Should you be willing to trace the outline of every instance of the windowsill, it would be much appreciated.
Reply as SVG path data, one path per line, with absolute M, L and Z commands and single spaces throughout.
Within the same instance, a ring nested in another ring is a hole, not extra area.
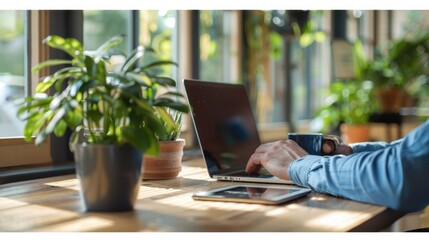
M 41 178 L 56 176 L 75 173 L 75 167 L 74 162 L 69 162 L 71 163 L 67 163 L 59 165 L 39 166 L 35 166 L 23 168 L 24 167 L 16 168 L 9 168 L 6 170 L 0 170 L 0 185 L 3 184 L 14 182 L 30 180 Z
M 30 180 L 41 178 L 71 174 L 75 173 L 75 166 L 74 162 L 70 162 L 70 163 L 51 165 L 16 167 L 12 167 L 4 168 L 0 170 L 0 185 L 3 184 L 14 182 Z M 190 160 L 203 157 L 201 151 L 198 146 L 197 148 L 189 148 L 184 151 L 183 160 L 184 161 Z

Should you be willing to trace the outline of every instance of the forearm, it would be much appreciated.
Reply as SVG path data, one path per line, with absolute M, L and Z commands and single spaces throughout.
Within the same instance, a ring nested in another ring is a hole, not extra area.
M 386 147 L 392 146 L 398 144 L 404 140 L 402 139 L 390 143 L 384 142 L 383 141 L 371 142 L 364 142 L 360 143 L 350 144 L 350 146 L 352 149 L 353 153 L 367 152 L 369 151 L 371 152 L 376 151 L 382 149 Z
M 429 163 L 429 133 L 420 130 L 411 134 L 402 142 L 386 145 L 380 150 L 370 152 L 366 151 L 346 156 L 342 155 L 332 156 L 307 156 L 292 162 L 289 168 L 289 175 L 293 181 L 299 185 L 311 188 L 317 191 L 364 202 L 387 206 L 393 209 L 409 212 L 423 209 L 429 202 L 429 187 L 428 183 Z M 429 127 L 427 122 L 425 128 Z

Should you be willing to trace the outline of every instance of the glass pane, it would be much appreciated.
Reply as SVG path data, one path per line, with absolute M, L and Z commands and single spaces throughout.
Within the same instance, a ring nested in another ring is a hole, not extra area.
M 154 49 L 158 58 L 172 60 L 177 62 L 177 38 L 176 34 L 177 24 L 177 12 L 170 10 L 140 10 L 139 41 L 139 45 L 148 46 Z M 172 65 L 168 65 L 162 66 L 163 70 L 175 79 L 177 78 L 177 68 Z
M 258 123 L 264 123 L 285 122 L 285 96 L 285 83 L 284 52 L 283 44 L 284 39 L 277 29 L 272 27 L 271 24 L 276 18 L 272 11 L 246 11 L 245 14 L 244 30 L 246 46 L 245 47 L 246 55 L 243 60 L 243 64 L 246 71 L 244 79 L 249 91 L 249 95 L 252 103 Z
M 25 78 L 25 64 L 24 60 L 26 39 L 25 38 L 25 11 L 0 11 L 0 138 L 5 137 L 13 137 L 22 136 L 22 132 L 24 124 L 22 121 L 19 121 L 16 115 L 16 107 L 14 104 L 14 100 L 25 96 L 26 83 Z
M 121 34 L 127 35 L 128 39 L 132 36 L 129 35 L 130 31 L 130 11 L 108 10 L 83 10 L 84 18 L 84 22 L 83 26 L 84 32 L 84 46 L 85 50 L 94 50 L 107 40 L 114 36 Z M 125 52 L 129 51 L 131 47 L 129 44 L 130 41 L 125 41 L 127 42 L 121 43 L 121 50 Z
M 226 11 L 221 11 L 205 10 L 200 12 L 200 22 L 199 26 L 200 36 L 200 78 L 203 80 L 221 82 L 230 82 L 228 71 L 229 59 L 228 47 L 231 45 L 228 36 L 229 34 L 227 24 L 230 24 L 225 20 L 228 16 Z

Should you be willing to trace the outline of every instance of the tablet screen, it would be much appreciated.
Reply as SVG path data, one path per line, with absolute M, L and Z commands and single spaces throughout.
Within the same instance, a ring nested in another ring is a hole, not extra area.
M 287 188 L 273 187 L 253 186 L 243 185 L 241 186 L 233 186 L 216 189 L 208 191 L 200 192 L 196 193 L 193 197 L 197 199 L 204 200 L 232 201 L 243 202 L 249 202 L 262 203 L 275 204 L 295 199 L 298 197 L 304 196 L 311 192 L 309 189 L 299 188 Z
M 253 187 L 239 186 L 229 189 L 227 189 L 212 193 L 211 195 L 216 196 L 232 198 L 258 199 L 262 199 L 272 201 L 274 201 L 280 197 L 292 193 L 299 192 L 299 189 L 285 189 L 275 188 Z

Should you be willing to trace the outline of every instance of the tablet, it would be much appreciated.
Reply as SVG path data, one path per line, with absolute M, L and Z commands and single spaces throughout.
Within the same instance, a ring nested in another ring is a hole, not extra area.
M 192 199 L 199 200 L 224 201 L 231 202 L 255 203 L 262 204 L 271 204 L 271 205 L 284 203 L 308 195 L 312 190 L 305 188 L 280 187 L 268 186 L 246 185 L 239 185 L 237 186 L 232 186 L 224 187 L 206 191 L 197 192 L 192 195 Z

